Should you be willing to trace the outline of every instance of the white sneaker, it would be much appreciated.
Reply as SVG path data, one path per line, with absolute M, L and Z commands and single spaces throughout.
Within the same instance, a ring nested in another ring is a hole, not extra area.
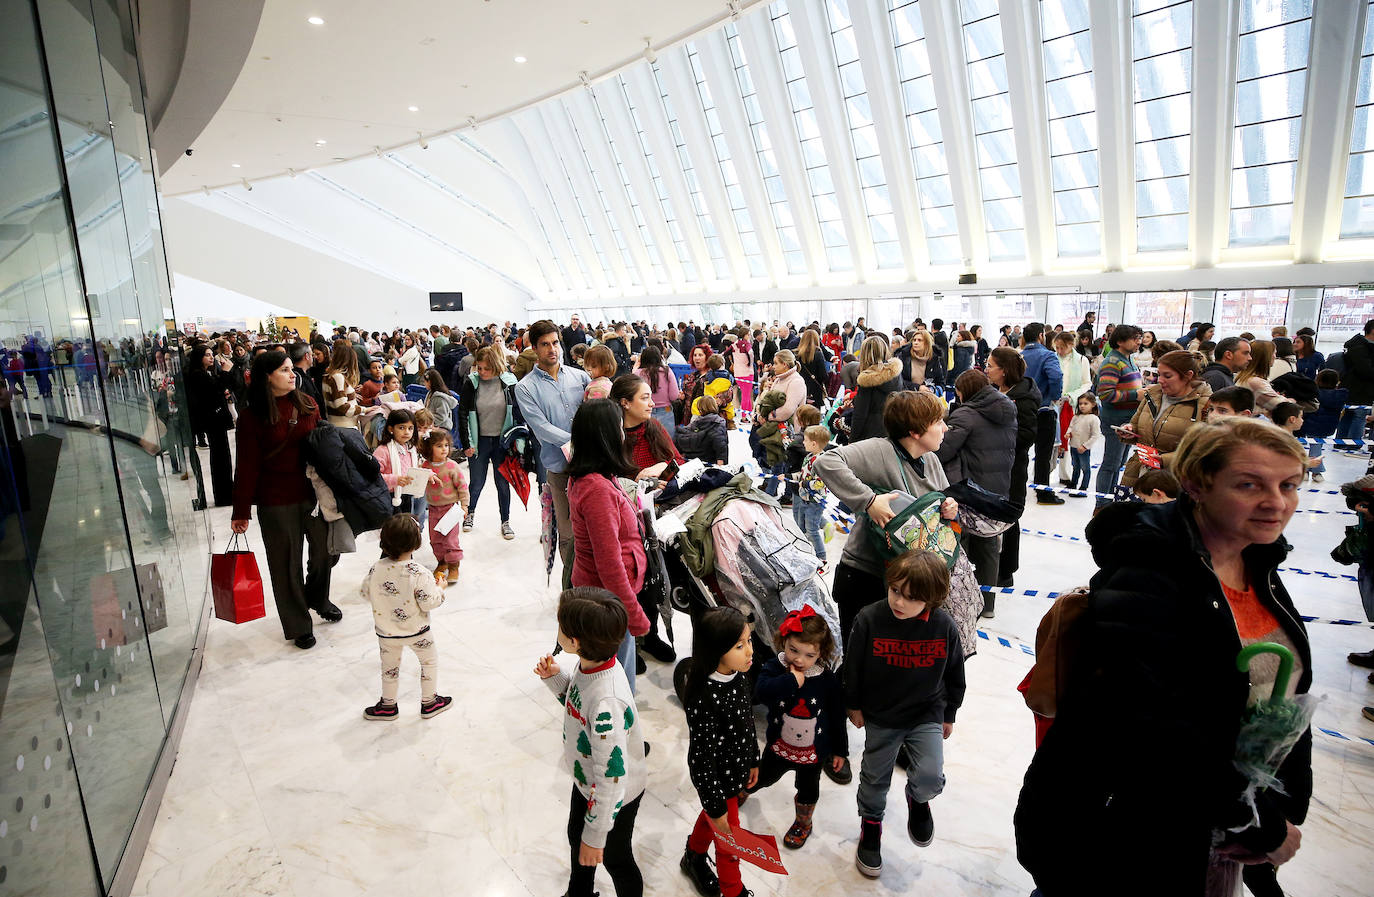
M 501 525 L 501 533 L 504 540 L 514 540 L 515 535 L 508 521 L 503 521 Z
M 1317 483 L 1324 482 L 1324 475 L 1321 473 L 1311 473 L 1311 481 Z
M 475 514 L 469 513 L 464 518 L 462 525 L 462 531 L 466 533 L 471 531 L 473 527 Z

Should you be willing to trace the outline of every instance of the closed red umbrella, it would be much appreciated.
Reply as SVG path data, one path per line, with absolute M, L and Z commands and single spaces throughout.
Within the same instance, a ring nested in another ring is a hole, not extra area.
M 527 508 L 530 491 L 529 476 L 520 459 L 515 453 L 509 452 L 498 467 L 498 473 L 513 486 L 523 505 Z

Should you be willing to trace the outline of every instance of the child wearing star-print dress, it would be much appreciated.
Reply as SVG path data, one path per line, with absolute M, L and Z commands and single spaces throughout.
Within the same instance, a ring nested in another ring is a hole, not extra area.
M 380 529 L 380 545 L 383 556 L 369 571 L 362 583 L 361 594 L 372 606 L 381 655 L 382 697 L 378 703 L 363 710 L 365 719 L 383 721 L 395 719 L 398 715 L 396 700 L 403 648 L 409 647 L 420 662 L 422 695 L 420 714 L 425 720 L 441 713 L 451 705 L 453 698 L 437 694 L 438 655 L 430 629 L 429 613 L 444 603 L 442 583 L 412 557 L 421 544 L 420 524 L 411 514 L 397 514 L 387 519 Z
M 784 845 L 795 850 L 802 847 L 811 833 L 823 764 L 829 763 L 837 772 L 848 754 L 842 683 L 835 671 L 836 645 L 829 625 L 809 604 L 786 615 L 773 639 L 779 655 L 765 662 L 755 684 L 754 701 L 767 707 L 768 725 L 757 784 L 749 789 L 751 793 L 775 783 L 789 771 L 795 771 L 795 821 L 783 838 Z

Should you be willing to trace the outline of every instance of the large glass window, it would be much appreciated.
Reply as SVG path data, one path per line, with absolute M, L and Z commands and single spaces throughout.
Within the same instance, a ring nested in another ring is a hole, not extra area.
M 852 149 L 859 178 L 859 183 L 878 268 L 901 268 L 904 263 L 885 172 L 880 155 L 878 136 L 858 54 L 856 39 L 850 18 L 848 0 L 826 0 L 825 5 Z
M 1135 145 L 1135 198 L 1137 250 L 1141 252 L 1186 249 L 1189 244 L 1189 178 L 1191 158 L 1192 1 L 1164 4 L 1156 0 L 1133 0 L 1132 36 Z
M 972 111 L 978 169 L 990 261 L 1023 260 L 1026 254 L 1023 194 L 1016 154 L 1012 110 L 997 0 L 961 0 L 962 30 Z
M 724 183 L 727 201 L 730 207 L 750 277 L 759 278 L 767 276 L 763 251 L 724 132 L 724 128 L 706 79 L 699 55 L 693 43 L 687 45 L 688 59 L 706 124 L 708 137 Z
M 913 158 L 918 202 L 931 265 L 958 265 L 962 257 L 948 164 L 938 113 L 932 73 L 919 0 L 890 0 L 889 13 L 908 140 Z
M 1374 238 L 1374 125 L 1371 121 L 1371 110 L 1374 106 L 1374 5 L 1372 1 L 1366 8 L 1366 19 L 1360 57 L 1350 148 L 1342 208 L 1340 238 Z
M 853 261 L 844 226 L 835 187 L 820 131 L 812 97 L 802 65 L 794 29 L 786 0 L 778 0 L 769 7 L 775 40 L 779 51 L 788 100 L 800 143 L 807 181 L 817 216 L 828 268 L 833 272 L 853 271 Z
M 1241 0 L 1237 58 L 1230 222 L 1231 245 L 1262 245 L 1288 242 L 1291 229 L 1295 176 L 1299 148 L 1311 33 L 1312 0 Z
M 674 111 L 668 91 L 659 66 L 653 62 L 651 68 L 677 156 L 708 254 L 716 281 L 728 281 L 732 277 L 723 242 L 710 214 L 701 190 L 701 186 L 686 146 L 686 141 Z
M 652 183 L 686 282 L 693 283 L 697 281 L 697 273 L 688 244 L 667 187 L 654 155 L 650 149 L 642 121 L 634 104 L 624 75 L 615 78 L 637 136 L 639 147 L 650 173 Z
M 1061 257 L 1100 255 L 1102 235 L 1098 152 L 1099 144 L 1096 122 L 1093 65 L 1087 0 L 1040 0 L 1041 44 L 1045 78 L 1051 172 L 1058 252 Z
M 1188 293 L 1184 291 L 1127 293 L 1124 315 L 1124 321 L 1155 333 L 1157 339 L 1175 339 L 1186 331 L 1187 323 Z
M 585 204 L 562 156 L 556 153 L 561 173 L 566 183 L 587 233 L 597 259 L 602 280 L 608 288 L 614 287 L 615 279 L 611 273 L 611 268 L 598 232 L 593 226 Z
M 737 27 L 732 22 L 726 24 L 724 31 L 764 187 L 788 274 L 806 274 L 808 268 L 771 139 Z
M 569 247 L 581 276 L 583 287 L 589 290 L 594 289 L 589 267 L 574 243 L 567 222 L 558 206 L 551 189 L 545 182 L 545 190 L 548 202 L 557 219 L 565 241 Z M 560 269 L 565 270 L 562 264 L 560 259 Z
M 1365 322 L 1374 317 L 1374 290 L 1365 290 L 1352 287 L 1326 288 L 1323 292 L 1318 325 L 1317 349 L 1326 354 L 1341 350 L 1344 344 L 1351 336 L 1362 333 Z
M 605 142 L 617 171 L 618 177 L 631 211 L 639 236 L 648 256 L 655 281 L 660 284 L 667 284 L 668 278 L 662 257 L 653 238 L 622 159 L 611 133 L 599 100 L 595 91 L 588 91 L 599 122 L 601 137 Z
M 604 189 L 603 182 L 591 160 L 586 148 L 586 144 L 577 126 L 575 118 L 565 102 L 560 103 L 590 178 L 600 206 L 620 256 L 629 284 L 638 287 L 641 283 L 638 270 L 621 230 L 612 211 Z M 582 215 L 590 227 L 585 210 Z M 608 278 L 611 269 L 607 267 Z
M 1271 327 L 1284 325 L 1286 321 L 1289 289 L 1256 289 L 1252 290 L 1217 291 L 1214 318 L 1219 336 L 1237 335 L 1242 332 L 1252 332 L 1257 338 L 1269 339 Z
M 1098 318 L 1102 319 L 1100 294 L 1092 293 L 1075 293 L 1071 294 L 1051 294 L 1047 296 L 1045 321 L 1052 328 L 1057 325 L 1068 331 L 1074 331 L 1085 319 L 1087 313 L 1091 312 L 1096 313 Z

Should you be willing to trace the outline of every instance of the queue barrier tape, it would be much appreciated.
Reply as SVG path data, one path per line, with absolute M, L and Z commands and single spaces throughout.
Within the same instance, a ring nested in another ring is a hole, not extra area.
M 1053 600 L 1059 597 L 1064 592 L 1039 589 L 1019 589 L 1007 587 L 980 586 L 981 591 L 988 594 L 1021 597 L 1039 597 L 1048 600 Z M 1374 622 L 1356 620 L 1323 618 L 1309 615 L 1300 615 L 1300 619 L 1305 623 L 1374 629 Z

